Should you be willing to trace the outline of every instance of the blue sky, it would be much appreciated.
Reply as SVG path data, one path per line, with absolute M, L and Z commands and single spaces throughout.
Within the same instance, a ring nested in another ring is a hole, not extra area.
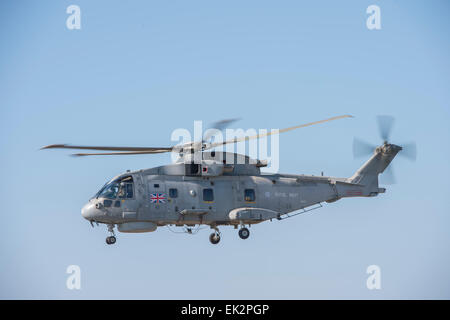
M 346 298 L 371 299 L 450 298 L 449 166 L 450 64 L 448 1 L 283 1 L 277 4 L 272 1 L 73 1 L 3 1 L 0 5 L 0 137 L 2 182 L 0 189 L 3 196 L 0 273 L 0 298 L 63 299 L 97 298 L 200 299 L 253 299 Z M 63 151 L 37 151 L 41 146 L 54 143 L 70 143 L 100 145 L 171 146 L 170 135 L 175 128 L 192 129 L 194 119 L 208 122 L 240 116 L 240 128 L 281 128 L 341 114 L 351 114 L 356 117 L 291 132 L 280 137 L 280 172 L 351 176 L 365 159 L 352 159 L 352 137 L 380 144 L 375 118 L 380 113 L 396 117 L 391 141 L 399 144 L 416 140 L 419 155 L 415 164 L 398 157 L 393 162 L 398 184 L 387 187 L 387 193 L 376 198 L 346 199 L 292 219 L 252 226 L 249 240 L 243 241 L 232 228 L 222 228 L 223 238 L 218 247 L 209 244 L 207 229 L 194 236 L 173 234 L 165 228 L 146 234 L 119 234 L 116 246 L 105 245 L 106 227 L 92 229 L 79 213 L 82 206 L 108 179 L 124 171 L 158 166 L 169 161 L 169 155 L 99 158 L 71 158 Z M 369 31 L 366 27 L 366 8 L 373 3 L 381 7 L 381 30 Z M 81 267 L 81 291 L 66 289 L 66 267 L 73 264 Z M 382 290 L 366 289 L 366 267 L 373 264 L 380 265 Z M 81 7 L 81 30 L 66 29 L 66 8 L 73 3 Z

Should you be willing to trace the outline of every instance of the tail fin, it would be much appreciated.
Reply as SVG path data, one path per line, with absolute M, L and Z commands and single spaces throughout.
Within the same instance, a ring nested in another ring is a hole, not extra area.
M 389 144 L 385 142 L 383 145 L 376 148 L 372 157 L 360 168 L 356 171 L 354 175 L 347 180 L 348 182 L 353 183 L 359 184 L 364 186 L 364 194 L 377 193 L 379 192 L 378 185 L 378 175 L 384 172 L 384 171 L 402 148 L 399 146 L 393 144 Z

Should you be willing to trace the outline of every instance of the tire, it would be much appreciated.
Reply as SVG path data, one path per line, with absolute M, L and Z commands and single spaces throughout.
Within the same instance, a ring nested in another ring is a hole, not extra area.
M 116 238 L 114 236 L 110 236 L 106 238 L 106 243 L 109 245 L 111 245 L 115 243 L 116 242 Z
M 243 239 L 247 239 L 249 237 L 250 233 L 248 229 L 246 228 L 241 228 L 238 233 L 240 238 Z
M 217 233 L 212 233 L 209 237 L 210 242 L 213 244 L 218 244 L 220 241 L 220 235 L 216 234 Z

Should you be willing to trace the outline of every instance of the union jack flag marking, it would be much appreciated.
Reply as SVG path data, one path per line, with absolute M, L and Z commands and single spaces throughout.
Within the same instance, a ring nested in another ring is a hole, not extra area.
M 165 194 L 161 193 L 154 193 L 150 195 L 150 202 L 153 203 L 166 203 L 166 199 L 167 199 Z

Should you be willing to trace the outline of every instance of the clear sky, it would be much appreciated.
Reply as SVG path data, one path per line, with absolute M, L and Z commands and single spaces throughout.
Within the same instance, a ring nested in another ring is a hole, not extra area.
M 450 298 L 449 114 L 450 84 L 449 1 L 260 1 L 9 1 L 0 1 L 0 164 L 3 182 L 0 186 L 2 196 L 0 246 L 0 298 L 65 299 L 93 298 L 208 299 L 389 298 Z M 355 136 L 373 143 L 381 143 L 374 117 L 385 113 L 397 118 L 391 140 L 398 144 L 416 140 L 419 150 L 415 164 L 399 157 L 393 162 L 398 183 L 376 198 L 345 199 L 295 218 L 252 226 L 249 240 L 240 240 L 235 229 L 222 227 L 223 239 L 217 247 L 208 242 L 209 229 L 196 235 L 172 234 L 166 227 L 149 234 L 119 234 L 116 246 L 105 245 L 106 227 L 93 228 L 80 215 L 81 206 L 109 179 L 122 172 L 161 165 L 170 161 L 169 155 L 74 158 L 62 150 L 37 151 L 45 144 L 62 143 L 101 145 L 171 146 L 170 133 L 177 128 L 192 129 L 194 119 L 210 123 L 223 118 L 240 117 L 239 128 L 281 128 L 341 114 L 351 114 L 356 117 L 286 133 L 280 137 L 280 172 L 350 176 L 366 159 L 352 159 L 352 140 Z M 73 3 L 81 7 L 81 30 L 66 29 L 66 8 Z M 374 3 L 381 8 L 381 30 L 366 29 L 366 8 Z M 81 267 L 81 290 L 66 289 L 66 267 L 75 264 Z M 366 267 L 375 264 L 381 268 L 381 290 L 366 289 Z

